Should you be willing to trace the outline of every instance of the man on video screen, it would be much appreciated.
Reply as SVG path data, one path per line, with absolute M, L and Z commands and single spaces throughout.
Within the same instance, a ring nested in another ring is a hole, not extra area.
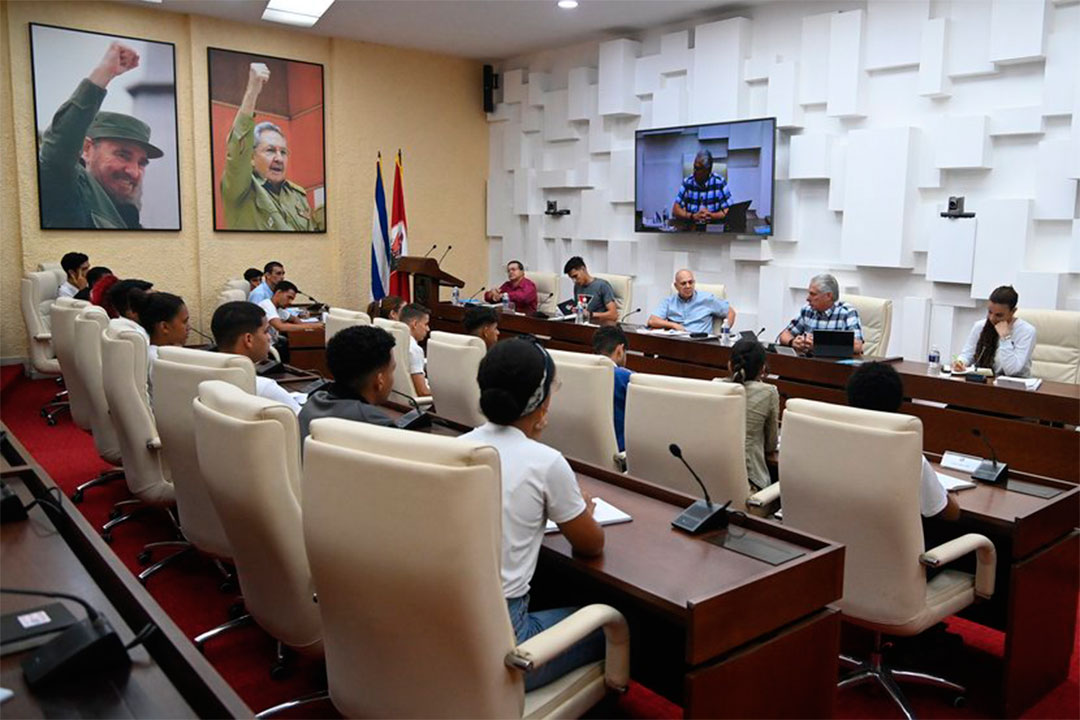
M 709 150 L 701 149 L 695 157 L 692 175 L 684 179 L 674 202 L 672 212 L 675 222 L 703 227 L 709 223 L 724 220 L 731 204 L 731 195 L 724 178 L 712 173 L 713 157 Z

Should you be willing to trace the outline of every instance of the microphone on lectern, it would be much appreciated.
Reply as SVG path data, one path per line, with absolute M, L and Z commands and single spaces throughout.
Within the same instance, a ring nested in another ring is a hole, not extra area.
M 427 257 L 437 248 L 437 244 L 433 244 L 429 250 L 425 252 L 423 256 L 421 256 L 425 258 Z

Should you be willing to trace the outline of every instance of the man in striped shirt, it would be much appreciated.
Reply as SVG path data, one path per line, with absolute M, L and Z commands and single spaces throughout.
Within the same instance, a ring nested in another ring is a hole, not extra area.
M 818 330 L 849 330 L 854 332 L 854 353 L 861 354 L 863 346 L 863 339 L 858 311 L 852 306 L 839 300 L 840 293 L 837 279 L 830 274 L 819 274 L 812 279 L 808 288 L 807 303 L 781 333 L 778 339 L 781 344 L 790 346 L 800 353 L 805 353 L 813 349 L 813 331 Z
M 695 157 L 692 175 L 684 179 L 673 206 L 672 213 L 676 219 L 702 226 L 725 218 L 731 203 L 731 194 L 724 179 L 712 173 L 713 157 L 709 150 L 701 149 Z

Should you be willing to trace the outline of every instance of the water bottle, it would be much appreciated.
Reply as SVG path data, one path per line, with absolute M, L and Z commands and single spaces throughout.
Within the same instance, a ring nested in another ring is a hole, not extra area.
M 575 324 L 585 324 L 585 307 L 583 302 L 579 299 L 579 300 L 575 306 Z
M 722 324 L 720 341 L 723 346 L 730 346 L 732 337 L 730 328 L 727 319 Z
M 928 364 L 927 375 L 938 375 L 941 371 L 941 356 L 940 351 L 936 346 L 932 346 L 928 356 Z
M 510 311 L 510 301 L 508 293 L 502 293 L 501 298 L 501 310 L 505 313 Z
M 461 306 L 460 293 L 460 288 L 455 286 L 452 290 L 452 306 Z

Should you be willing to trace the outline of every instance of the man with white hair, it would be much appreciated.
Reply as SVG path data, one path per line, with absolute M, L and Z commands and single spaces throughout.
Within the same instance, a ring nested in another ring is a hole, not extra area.
M 863 346 L 863 338 L 860 321 L 857 310 L 851 305 L 840 301 L 839 285 L 835 277 L 830 274 L 820 274 L 811 279 L 808 290 L 807 303 L 781 333 L 778 340 L 781 344 L 793 347 L 797 352 L 804 353 L 813 349 L 813 331 L 818 330 L 848 330 L 854 332 L 854 353 L 861 354 Z

